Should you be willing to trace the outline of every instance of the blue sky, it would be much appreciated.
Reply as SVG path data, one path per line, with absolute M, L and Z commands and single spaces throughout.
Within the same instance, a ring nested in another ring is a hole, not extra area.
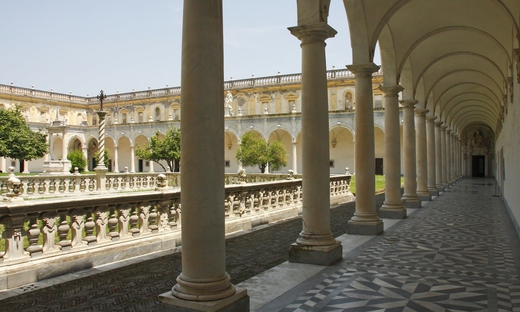
M 153 89 L 180 85 L 182 0 L 155 0 L 151 1 L 129 0 L 97 0 L 81 1 L 59 0 L 46 1 L 26 0 L 18 1 L 0 0 L 0 20 L 3 26 L 0 38 L 0 84 L 10 84 L 43 90 L 80 95 L 96 95 L 101 88 L 110 94 L 135 90 Z M 224 0 L 224 30 L 225 80 L 274 75 L 301 72 L 301 56 L 300 41 L 288 32 L 287 27 L 296 26 L 296 0 Z M 339 32 L 335 38 L 327 39 L 327 68 L 343 68 L 352 61 L 346 14 L 341 0 L 332 0 L 329 24 Z

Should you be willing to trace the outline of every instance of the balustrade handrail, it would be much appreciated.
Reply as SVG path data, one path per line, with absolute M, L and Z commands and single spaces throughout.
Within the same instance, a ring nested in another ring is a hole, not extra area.
M 58 93 L 51 91 L 45 91 L 32 88 L 19 87 L 11 85 L 0 84 L 0 94 L 12 94 L 47 99 L 54 99 L 60 101 L 84 104 L 98 104 L 99 100 L 95 96 L 89 97 L 80 96 L 69 94 Z M 224 81 L 224 89 L 226 90 L 255 87 L 256 86 L 285 85 L 290 84 L 301 83 L 301 73 L 289 74 L 251 78 Z M 181 86 L 176 87 L 171 87 L 163 88 L 112 94 L 107 96 L 104 103 L 123 101 L 128 101 L 136 99 L 180 95 L 181 91 Z M 327 80 L 338 80 L 348 78 L 354 78 L 354 74 L 347 69 L 335 69 L 327 71 Z M 372 75 L 375 76 L 380 76 L 383 74 L 382 69 L 380 69 Z

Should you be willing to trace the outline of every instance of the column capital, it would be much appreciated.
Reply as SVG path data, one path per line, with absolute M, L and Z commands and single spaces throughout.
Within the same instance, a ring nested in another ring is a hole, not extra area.
M 442 124 L 441 129 L 442 131 L 446 131 L 446 130 L 448 127 L 449 126 L 443 125 Z
M 415 106 L 418 102 L 418 100 L 402 100 L 398 102 L 404 107 L 407 108 L 414 108 Z
M 435 126 L 440 128 L 443 123 L 442 121 L 437 121 L 433 124 L 435 124 Z
M 373 63 L 369 63 L 365 64 L 359 64 L 347 65 L 347 69 L 353 73 L 356 77 L 371 77 L 373 73 L 379 70 L 380 66 L 378 66 Z
M 427 122 L 434 122 L 437 118 L 437 116 L 427 116 L 426 119 Z
M 426 116 L 426 114 L 430 111 L 427 109 L 415 109 L 415 113 L 417 117 L 422 117 Z
M 379 89 L 383 92 L 385 96 L 397 96 L 399 92 L 403 91 L 404 89 L 403 87 L 399 85 L 394 85 L 396 86 L 379 86 Z
M 304 25 L 287 28 L 291 33 L 291 34 L 295 36 L 302 41 L 302 44 L 311 43 L 323 43 L 328 38 L 334 37 L 338 33 L 331 26 L 324 22 L 315 24 L 308 25 Z
M 454 130 L 451 129 L 446 129 L 446 133 L 449 134 Z

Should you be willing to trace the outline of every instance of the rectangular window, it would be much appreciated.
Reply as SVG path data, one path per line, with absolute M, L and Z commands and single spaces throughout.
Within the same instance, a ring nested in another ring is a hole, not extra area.
M 230 161 L 229 160 L 225 160 L 225 167 L 230 167 Z
M 329 163 L 330 168 L 334 168 L 334 160 L 330 160 Z

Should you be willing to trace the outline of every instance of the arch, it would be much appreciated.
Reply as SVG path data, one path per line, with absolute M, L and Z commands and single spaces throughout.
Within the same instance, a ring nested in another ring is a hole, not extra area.
M 329 146 L 330 168 L 330 174 L 344 174 L 347 167 L 350 171 L 354 171 L 354 132 L 344 124 L 336 124 L 329 128 Z

